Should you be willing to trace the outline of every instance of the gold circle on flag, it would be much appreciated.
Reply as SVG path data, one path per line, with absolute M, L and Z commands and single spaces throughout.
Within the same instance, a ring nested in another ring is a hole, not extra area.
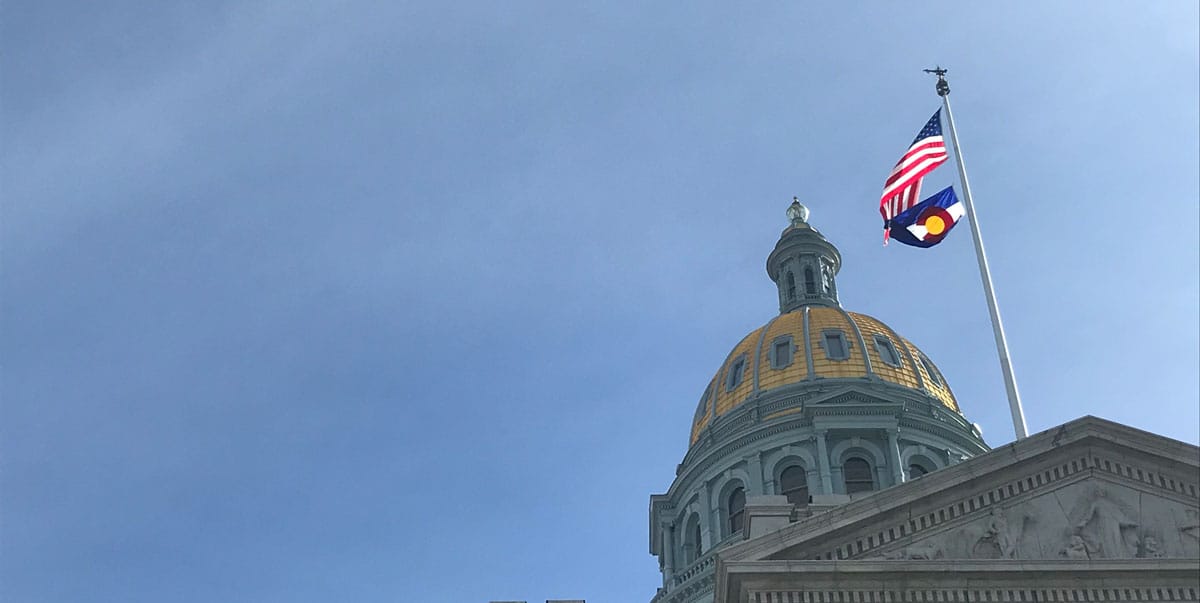
M 927 217 L 924 223 L 929 235 L 941 235 L 946 229 L 946 222 L 939 216 L 933 215 Z

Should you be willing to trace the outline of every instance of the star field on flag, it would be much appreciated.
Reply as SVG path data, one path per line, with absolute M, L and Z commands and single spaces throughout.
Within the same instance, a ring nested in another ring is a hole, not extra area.
M 919 199 L 923 177 L 948 159 L 947 151 L 942 135 L 940 116 L 941 109 L 938 109 L 920 131 L 910 146 L 893 169 L 886 182 L 880 201 L 880 212 L 884 220 L 885 234 L 885 244 L 890 233 L 892 219 L 916 204 Z

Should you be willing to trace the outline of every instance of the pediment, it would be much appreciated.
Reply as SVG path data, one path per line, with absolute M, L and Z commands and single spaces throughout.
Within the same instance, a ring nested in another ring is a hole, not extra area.
M 897 406 L 901 404 L 892 396 L 883 394 L 868 387 L 864 387 L 856 384 L 848 385 L 841 384 L 839 386 L 812 396 L 808 403 L 815 406 L 834 405 L 878 405 Z
M 793 523 L 781 530 L 735 545 L 720 555 L 727 561 L 792 560 L 1050 560 L 1162 558 L 1200 559 L 1200 448 L 1102 420 L 1087 417 L 909 482 Z
M 1019 496 L 955 516 L 954 512 L 965 501 L 937 501 L 941 509 L 918 517 L 911 537 L 890 542 L 849 556 L 854 559 L 959 560 L 1007 559 L 1038 560 L 1065 559 L 1200 558 L 1200 522 L 1194 505 L 1098 476 L 1090 476 L 1052 486 L 1041 493 L 1030 491 L 1028 496 Z M 855 549 L 865 534 L 854 534 Z M 995 490 L 1006 489 L 1008 485 L 998 484 Z

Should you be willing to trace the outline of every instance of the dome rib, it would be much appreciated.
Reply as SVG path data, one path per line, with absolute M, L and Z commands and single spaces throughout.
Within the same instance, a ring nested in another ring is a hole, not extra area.
M 868 335 L 872 339 L 867 344 L 869 348 L 869 354 L 873 354 L 873 361 L 878 361 L 875 365 L 875 374 L 884 380 L 894 382 L 913 389 L 924 390 L 919 373 L 914 371 L 912 362 L 905 364 L 903 358 L 897 358 L 901 361 L 898 366 L 893 365 L 883 359 L 877 345 L 873 345 L 875 337 L 880 336 L 888 338 L 898 356 L 902 347 L 900 338 L 895 331 L 881 321 L 867 315 L 856 313 L 851 313 L 853 318 L 865 334 L 864 341 Z
M 812 347 L 809 343 L 810 339 L 810 325 L 809 306 L 805 306 L 803 314 L 803 340 L 805 343 L 806 372 L 805 381 L 811 381 L 815 379 L 815 374 L 814 363 L 812 353 Z
M 869 351 L 856 320 L 843 308 L 838 305 L 837 310 L 841 312 L 857 338 L 862 352 L 863 360 L 867 378 L 875 378 L 875 373 L 873 369 Z
M 772 326 L 782 315 L 778 315 L 770 321 L 760 330 L 760 334 L 755 351 L 753 363 L 753 382 L 751 395 L 759 393 L 761 363 L 762 355 L 762 348 L 767 334 L 770 330 Z
M 940 375 L 936 381 L 932 378 L 929 375 L 924 362 L 918 362 L 917 368 L 921 373 L 927 377 L 925 390 L 932 396 L 940 401 L 946 406 L 956 411 L 962 413 L 949 386 L 944 377 Z M 911 349 L 913 354 L 922 357 L 929 362 L 932 370 L 939 371 L 929 358 L 925 355 L 914 345 L 906 339 L 901 338 L 907 348 Z
M 890 333 L 892 341 L 896 342 L 903 345 L 905 355 L 908 359 L 912 372 L 916 377 L 919 388 L 927 393 L 933 394 L 927 388 L 921 372 L 918 366 L 918 362 L 911 350 L 911 345 L 893 329 L 888 325 L 880 321 L 876 321 L 885 329 Z

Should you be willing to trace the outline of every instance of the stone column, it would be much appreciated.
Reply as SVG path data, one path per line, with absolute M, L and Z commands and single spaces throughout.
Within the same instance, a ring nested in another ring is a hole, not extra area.
M 675 562 L 674 558 L 675 544 L 675 527 L 673 523 L 665 523 L 663 527 L 663 552 L 665 561 L 664 586 L 672 580 L 675 570 Z
M 899 451 L 898 438 L 898 428 L 886 429 L 888 445 L 887 452 L 889 459 L 889 464 L 892 465 L 892 476 L 894 485 L 899 485 L 905 481 L 904 469 L 902 465 Z
M 765 494 L 763 487 L 763 475 L 760 454 L 756 454 L 746 459 L 748 465 L 749 479 L 750 483 L 746 485 L 746 495 L 749 496 L 761 495 Z
M 814 433 L 817 444 L 818 457 L 817 461 L 820 473 L 820 477 L 822 494 L 833 494 L 832 478 L 830 465 L 832 464 L 828 454 L 826 439 L 826 430 L 818 430 Z

